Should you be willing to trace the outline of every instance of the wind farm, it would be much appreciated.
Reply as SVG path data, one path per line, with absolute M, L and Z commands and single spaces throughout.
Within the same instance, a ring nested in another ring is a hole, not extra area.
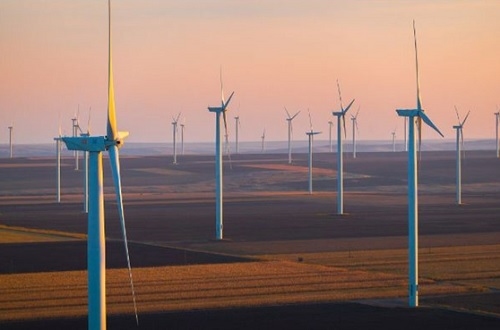
M 407 325 L 408 329 L 498 329 L 500 325 L 500 225 L 497 218 L 500 195 L 500 168 L 498 164 L 498 115 L 491 119 L 497 102 L 490 79 L 497 69 L 479 69 L 480 63 L 490 63 L 499 54 L 492 42 L 487 49 L 457 24 L 464 21 L 457 8 L 468 7 L 468 23 L 479 8 L 489 29 L 473 28 L 486 41 L 497 25 L 495 5 L 441 4 L 412 5 L 411 15 L 397 2 L 368 11 L 346 3 L 342 14 L 356 21 L 354 25 L 331 9 L 337 4 L 318 2 L 284 8 L 269 4 L 202 4 L 196 11 L 182 2 L 174 6 L 157 3 L 151 11 L 132 3 L 104 1 L 90 5 L 79 0 L 63 8 L 47 2 L 47 7 L 74 19 L 63 22 L 56 17 L 43 27 L 34 19 L 18 30 L 19 12 L 47 13 L 45 6 L 22 7 L 9 0 L 2 2 L 2 44 L 24 61 L 16 62 L 6 51 L 2 94 L 0 108 L 16 110 L 0 120 L 16 123 L 15 157 L 9 157 L 9 138 L 0 147 L 0 329 L 73 328 L 77 329 L 198 328 L 236 329 L 317 328 L 350 329 L 378 326 L 387 330 Z M 360 136 L 351 98 L 344 104 L 337 79 L 338 108 L 331 111 L 331 91 L 337 77 L 343 77 L 342 89 L 371 111 L 363 112 Z M 244 129 L 240 131 L 240 114 L 229 108 L 235 92 L 225 98 L 223 80 L 235 89 L 244 114 Z M 80 105 L 93 107 L 93 129 L 80 127 Z M 165 143 L 165 125 L 171 119 L 165 108 L 184 110 L 172 118 L 173 144 Z M 475 113 L 449 115 L 453 102 Z M 393 122 L 404 119 L 404 133 L 397 137 Z M 37 68 L 28 59 L 42 43 L 46 52 L 37 52 Z M 315 130 L 311 116 L 299 116 L 298 109 L 314 109 Z M 72 37 L 51 38 L 55 30 L 65 31 Z M 45 62 L 45 55 L 57 48 L 51 64 Z M 184 151 L 184 120 L 190 124 Z M 219 92 L 220 105 L 206 107 Z M 26 40 L 25 31 L 46 37 Z M 346 137 L 352 128 L 352 158 Z M 219 73 L 220 85 L 212 83 L 218 65 Z M 338 130 L 335 148 L 332 139 L 333 125 Z M 457 47 L 457 40 L 467 40 L 469 47 Z M 381 16 L 388 18 L 380 25 L 372 18 Z M 416 98 L 416 106 L 398 107 Z M 467 157 L 463 157 L 466 123 Z M 22 86 L 23 98 L 11 86 Z M 62 111 L 59 128 L 53 120 Z M 103 21 L 100 27 L 91 25 L 91 20 Z M 15 31 L 17 43 L 11 43 L 11 31 Z M 306 134 L 293 137 L 293 128 Z M 70 17 L 67 8 L 78 9 Z M 328 128 L 329 136 L 318 135 Z M 223 163 L 225 152 L 230 164 Z

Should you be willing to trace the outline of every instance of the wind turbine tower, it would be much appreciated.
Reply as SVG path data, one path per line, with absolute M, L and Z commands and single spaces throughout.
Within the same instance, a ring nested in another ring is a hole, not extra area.
M 183 123 L 180 124 L 181 128 L 181 155 L 184 155 L 184 134 L 185 124 Z
M 12 124 L 8 127 L 9 131 L 9 144 L 10 154 L 10 158 L 13 158 L 13 138 L 12 140 L 13 134 L 13 126 Z
M 313 129 L 311 116 L 309 110 L 308 110 L 310 125 L 310 131 L 305 133 L 308 137 L 309 153 L 308 169 L 309 187 L 309 194 L 312 194 L 313 190 L 312 185 L 312 178 L 313 156 L 313 136 L 322 133 L 320 132 L 315 132 Z
M 359 113 L 359 108 L 360 110 L 359 106 L 358 109 L 355 115 L 353 115 L 351 114 L 352 127 L 352 131 L 353 149 L 353 158 L 356 158 L 356 131 L 360 131 L 358 129 L 357 121 L 357 117 Z
M 406 153 L 408 150 L 407 133 L 407 125 L 408 119 L 407 117 L 403 117 L 404 123 L 404 135 L 403 133 L 404 139 L 404 149 Z
M 408 276 L 409 292 L 409 307 L 418 307 L 418 171 L 417 166 L 415 122 L 418 121 L 419 137 L 421 136 L 420 131 L 422 127 L 422 121 L 432 128 L 442 136 L 442 134 L 427 116 L 421 106 L 418 67 L 417 44 L 415 22 L 413 21 L 414 40 L 415 48 L 416 75 L 417 95 L 417 105 L 416 109 L 400 109 L 396 110 L 398 115 L 404 117 L 408 117 L 408 187 L 408 224 L 409 228 L 408 233 L 408 241 L 409 245 L 408 250 L 408 268 L 409 272 Z
M 496 157 L 499 158 L 500 158 L 499 140 L 499 127 L 500 115 L 500 111 L 495 112 L 497 113 L 494 113 L 495 117 L 496 136 Z M 497 109 L 498 110 L 498 106 Z
M 119 149 L 123 144 L 123 140 L 129 132 L 119 132 L 117 128 L 114 94 L 111 53 L 111 26 L 110 1 L 108 0 L 109 20 L 109 47 L 108 70 L 108 109 L 107 136 L 91 136 L 63 137 L 62 139 L 69 150 L 89 151 L 89 201 L 88 224 L 87 256 L 88 268 L 88 329 L 106 329 L 106 310 L 105 231 L 103 181 L 102 153 L 107 150 L 109 154 L 117 201 L 118 209 L 127 261 L 135 313 L 137 325 L 138 320 L 134 288 L 128 250 L 128 244 L 125 225 L 121 187 Z
M 265 151 L 265 137 L 266 131 L 264 128 L 261 138 L 261 153 L 264 153 Z
M 235 117 L 234 116 L 235 122 L 235 134 L 236 154 L 240 153 L 239 152 L 239 134 L 240 120 L 239 115 Z
M 333 152 L 332 135 L 332 129 L 333 123 L 332 121 L 328 121 L 329 127 L 329 146 L 330 152 Z
M 288 163 L 291 164 L 292 162 L 292 146 L 291 142 L 293 135 L 293 127 L 292 122 L 295 117 L 300 113 L 300 111 L 296 112 L 292 117 L 286 108 L 285 106 L 285 111 L 287 115 L 287 118 L 286 118 L 288 125 Z
M 391 132 L 392 136 L 392 148 L 393 152 L 396 152 L 395 142 L 396 130 L 395 130 Z
M 79 130 L 81 133 L 81 129 L 79 125 L 79 106 L 78 109 L 76 116 L 71 119 L 72 121 L 72 135 L 73 137 L 77 137 L 79 135 L 78 132 Z M 74 151 L 75 161 L 75 170 L 79 170 L 79 151 L 77 150 Z
M 221 141 L 221 136 L 220 121 L 221 113 L 223 116 L 224 126 L 227 133 L 227 126 L 226 115 L 227 107 L 231 100 L 234 94 L 234 90 L 231 94 L 226 103 L 224 96 L 222 78 L 222 69 L 220 73 L 221 95 L 221 105 L 218 107 L 208 107 L 209 112 L 214 112 L 216 115 L 215 150 L 215 157 L 216 199 L 216 240 L 223 240 L 223 175 L 222 164 Z
M 462 204 L 461 197 L 461 156 L 463 145 L 463 127 L 470 113 L 470 110 L 462 122 L 458 113 L 456 106 L 455 108 L 456 113 L 458 121 L 458 125 L 454 125 L 453 127 L 456 131 L 456 201 L 458 205 Z
M 332 112 L 333 115 L 337 117 L 337 214 L 341 215 L 344 213 L 343 210 L 343 155 L 342 136 L 342 132 L 341 127 L 343 126 L 344 131 L 344 135 L 346 135 L 345 115 L 352 105 L 354 101 L 354 98 L 345 109 L 343 108 L 340 87 L 338 80 L 337 79 L 337 84 L 339 96 L 340 104 L 340 110 Z
M 176 116 L 178 117 L 172 117 L 173 135 L 173 164 L 177 165 L 177 144 L 176 139 L 178 131 L 177 124 L 178 126 L 178 121 L 180 117 L 181 113 L 180 113 Z

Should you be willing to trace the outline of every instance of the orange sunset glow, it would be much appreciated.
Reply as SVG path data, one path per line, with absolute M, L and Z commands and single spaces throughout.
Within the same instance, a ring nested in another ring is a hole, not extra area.
M 472 111 L 464 134 L 466 139 L 494 139 L 494 113 L 500 103 L 500 2 L 487 0 L 399 1 L 343 1 L 311 0 L 231 1 L 227 0 L 199 1 L 122 0 L 113 2 L 112 24 L 115 95 L 119 126 L 130 133 L 129 142 L 171 142 L 171 118 L 181 111 L 188 142 L 208 142 L 214 139 L 214 117 L 207 110 L 207 106 L 220 104 L 219 70 L 222 66 L 226 98 L 234 89 L 235 93 L 229 109 L 229 132 L 234 135 L 234 116 L 239 115 L 241 120 L 240 141 L 257 141 L 265 127 L 268 141 L 287 140 L 284 106 L 294 112 L 302 110 L 294 125 L 294 140 L 305 140 L 309 124 L 307 109 L 311 112 L 314 129 L 327 132 L 332 111 L 339 108 L 336 80 L 340 82 L 344 103 L 355 97 L 354 110 L 360 107 L 358 138 L 362 140 L 390 140 L 392 131 L 396 126 L 398 139 L 402 139 L 403 126 L 394 109 L 415 107 L 416 95 L 412 21 L 416 21 L 419 55 L 421 93 L 423 107 L 448 140 L 454 138 L 455 104 L 461 113 Z M 0 122 L 4 129 L 0 143 L 7 143 L 7 125 L 14 124 L 17 143 L 52 143 L 52 138 L 57 135 L 60 117 L 63 134 L 71 135 L 71 119 L 79 108 L 84 130 L 90 107 L 93 133 L 104 134 L 107 99 L 107 0 L 48 1 L 30 0 L 1 0 L 0 5 L 0 43 L 2 55 L 0 62 Z M 423 139 L 438 139 L 438 135 L 425 128 Z

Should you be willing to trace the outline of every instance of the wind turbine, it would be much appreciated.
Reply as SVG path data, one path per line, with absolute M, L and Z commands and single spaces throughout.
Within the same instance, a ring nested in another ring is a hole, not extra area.
M 395 128 L 391 133 L 392 135 L 392 148 L 393 152 L 396 152 L 395 142 L 396 130 Z
M 264 128 L 261 138 L 261 153 L 264 153 L 265 151 L 265 139 L 266 131 Z
M 292 122 L 295 117 L 300 113 L 300 111 L 296 112 L 292 117 L 286 108 L 285 106 L 285 110 L 287 115 L 286 121 L 287 119 L 288 125 L 288 163 L 291 164 L 292 162 L 292 149 L 291 140 L 293 135 L 293 131 Z
M 456 201 L 458 205 L 462 204 L 461 199 L 461 147 L 463 147 L 463 127 L 470 113 L 470 110 L 462 122 L 458 113 L 456 106 L 455 109 L 458 121 L 458 125 L 454 125 L 453 128 L 457 130 L 456 137 L 456 194 Z
M 62 137 L 62 139 L 69 150 L 80 150 L 89 152 L 89 201 L 88 224 L 87 256 L 88 266 L 88 329 L 106 329 L 106 310 L 105 229 L 103 183 L 102 153 L 107 150 L 109 155 L 110 163 L 115 187 L 118 209 L 127 261 L 129 277 L 131 288 L 137 325 L 138 321 L 134 287 L 132 277 L 123 208 L 120 172 L 119 149 L 123 143 L 123 139 L 128 136 L 128 132 L 119 132 L 117 128 L 112 69 L 111 40 L 111 10 L 110 0 L 108 0 L 109 37 L 108 78 L 108 107 L 107 136 Z
M 329 146 L 330 152 L 333 152 L 332 137 L 332 129 L 333 123 L 332 121 L 328 121 L 329 127 Z
M 89 153 L 86 151 L 83 152 L 84 156 L 84 213 L 88 213 L 88 187 L 89 189 L 88 182 L 88 159 Z M 87 132 L 85 133 L 81 133 L 80 136 L 87 137 L 91 136 L 90 135 L 90 129 L 91 111 L 91 107 L 89 110 L 89 115 L 87 125 Z
M 181 128 L 181 154 L 184 155 L 184 134 L 185 124 L 183 123 L 180 124 Z
M 308 171 L 309 183 L 309 194 L 312 194 L 312 169 L 313 141 L 313 136 L 322 133 L 320 132 L 315 132 L 313 129 L 312 121 L 311 116 L 309 110 L 308 110 L 310 125 L 310 131 L 305 133 L 308 135 L 309 155 L 309 159 L 308 163 L 309 167 Z
M 12 124 L 8 127 L 9 131 L 9 142 L 10 154 L 10 158 L 13 158 L 13 141 L 12 137 L 13 129 L 13 124 Z
M 178 130 L 177 127 L 179 118 L 180 118 L 181 113 L 179 112 L 180 113 L 176 116 L 178 117 L 172 117 L 173 133 L 173 164 L 177 164 L 177 147 L 176 138 Z
M 234 116 L 235 122 L 235 134 L 236 154 L 240 153 L 239 152 L 239 134 L 240 120 L 239 115 L 235 117 Z
M 78 109 L 76 114 L 75 115 L 71 120 L 72 120 L 72 135 L 73 137 L 77 137 L 79 135 L 78 131 L 80 131 L 81 134 L 82 132 L 79 123 L 79 106 L 78 104 Z M 76 150 L 74 151 L 75 161 L 75 170 L 79 170 L 79 154 L 78 150 Z
M 337 84 L 339 96 L 340 104 L 340 111 L 335 111 L 331 113 L 337 117 L 337 213 L 342 216 L 343 212 L 343 149 L 342 142 L 341 121 L 344 131 L 344 135 L 346 135 L 345 119 L 345 115 L 352 105 L 354 101 L 354 98 L 345 109 L 343 108 L 340 87 L 338 80 L 337 79 Z
M 498 111 L 498 105 L 497 107 L 497 111 L 498 112 L 494 113 L 495 117 L 496 137 L 496 157 L 499 158 L 500 158 L 499 139 L 499 127 L 500 115 L 500 111 Z
M 221 106 L 217 107 L 208 107 L 209 112 L 214 112 L 216 115 L 216 123 L 215 146 L 215 167 L 216 189 L 216 240 L 223 240 L 223 185 L 222 187 L 223 177 L 222 163 L 221 142 L 220 115 L 223 114 L 223 119 L 225 131 L 227 132 L 227 126 L 226 115 L 227 107 L 231 100 L 234 94 L 234 90 L 231 94 L 226 103 L 224 96 L 222 77 L 222 69 L 220 73 L 221 95 Z
M 407 117 L 403 117 L 404 123 L 404 135 L 403 133 L 404 139 L 404 149 L 406 153 L 408 150 L 407 133 L 407 125 L 408 119 Z
M 56 142 L 56 197 L 57 203 L 60 203 L 61 199 L 61 135 L 62 137 L 61 130 L 61 123 L 59 118 L 59 122 L 58 137 L 53 138 Z
M 352 115 L 351 113 L 352 129 L 353 148 L 353 158 L 356 158 L 356 131 L 358 131 L 357 118 L 360 109 L 358 106 L 358 109 L 355 115 Z
M 422 125 L 422 121 L 432 128 L 442 136 L 442 134 L 427 116 L 421 106 L 418 66 L 417 43 L 415 21 L 413 21 L 413 25 L 415 52 L 416 74 L 417 96 L 417 105 L 416 109 L 400 109 L 396 110 L 398 115 L 404 117 L 408 117 L 408 143 L 409 141 L 408 152 L 408 222 L 409 226 L 408 235 L 409 246 L 408 250 L 409 290 L 409 306 L 414 307 L 418 306 L 418 170 L 417 166 L 415 122 L 418 121 L 418 135 L 420 141 Z

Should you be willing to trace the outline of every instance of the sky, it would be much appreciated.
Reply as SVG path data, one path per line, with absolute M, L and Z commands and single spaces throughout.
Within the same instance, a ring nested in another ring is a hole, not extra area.
M 455 139 L 456 107 L 463 118 L 469 110 L 470 116 L 464 128 L 465 139 L 495 138 L 494 113 L 500 105 L 500 1 L 484 0 L 265 0 L 243 1 L 225 0 L 114 0 L 112 4 L 112 23 L 115 96 L 119 130 L 130 131 L 129 142 L 172 142 L 172 118 L 181 112 L 185 142 L 207 142 L 215 140 L 215 117 L 206 107 L 220 105 L 219 73 L 222 68 L 225 95 L 235 92 L 227 113 L 230 139 L 235 139 L 234 116 L 240 116 L 239 141 L 258 141 L 265 128 L 267 141 L 287 140 L 286 108 L 291 112 L 302 111 L 293 122 L 294 140 L 306 140 L 309 127 L 308 109 L 314 129 L 324 133 L 317 138 L 328 140 L 329 120 L 336 121 L 331 113 L 340 109 L 336 80 L 340 83 L 344 105 L 356 99 L 347 117 L 359 110 L 357 138 L 363 140 L 390 140 L 395 129 L 397 139 L 403 139 L 403 120 L 396 115 L 395 108 L 416 108 L 416 84 L 412 20 L 416 21 L 422 106 L 447 139 Z M 101 135 L 105 133 L 107 98 L 108 15 L 107 0 L 0 0 L 0 144 L 8 143 L 8 126 L 13 125 L 15 143 L 51 143 L 58 132 L 59 122 L 63 134 L 71 135 L 71 119 L 79 112 L 80 126 L 86 132 L 90 113 L 91 133 Z M 423 139 L 440 138 L 429 127 L 423 130 Z M 346 117 L 347 131 L 351 133 L 351 121 Z

